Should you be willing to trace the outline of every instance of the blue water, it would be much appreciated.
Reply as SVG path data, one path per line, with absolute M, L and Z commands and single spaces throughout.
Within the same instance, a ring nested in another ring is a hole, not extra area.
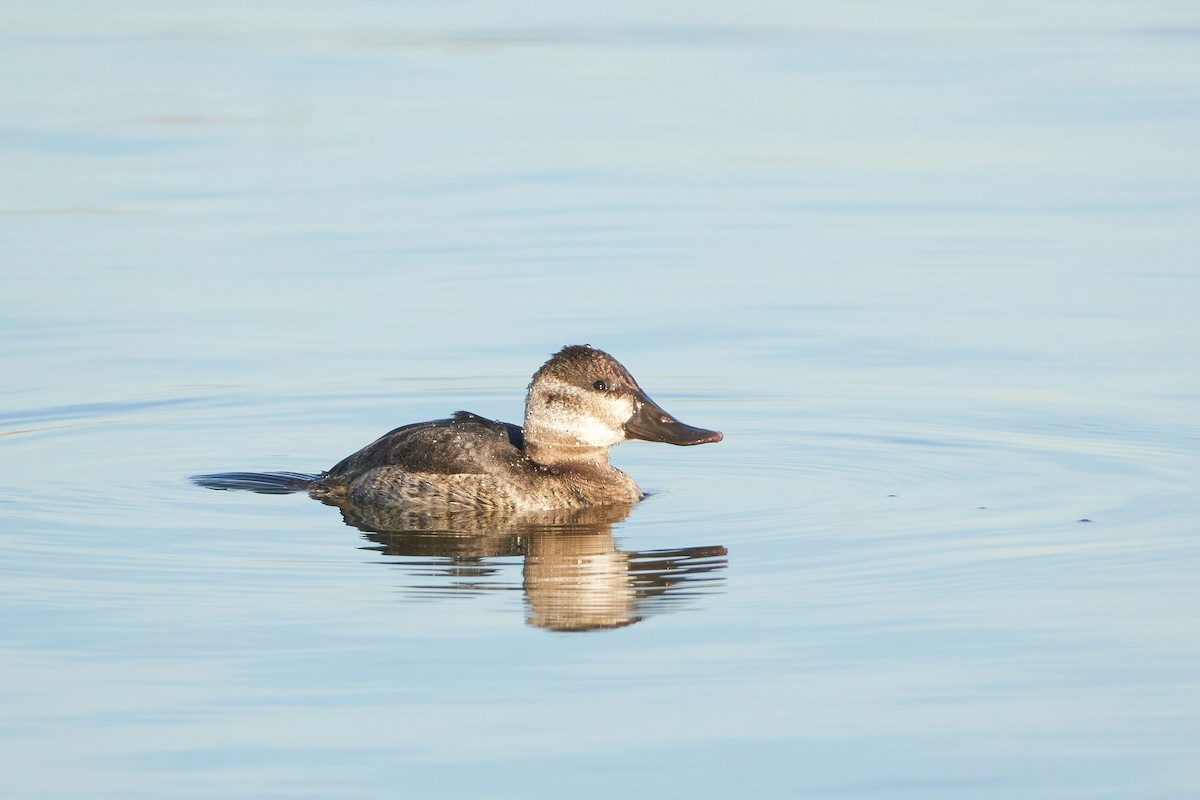
M 822 4 L 537 6 L 165 2 L 146 6 L 18 3 L 0 17 L 0 494 L 0 774 L 11 798 L 531 797 L 1195 798 L 1200 792 L 1200 321 L 1200 14 L 1180 4 Z M 226 470 L 319 472 L 396 425 L 464 410 L 519 422 L 527 379 L 554 349 L 581 341 L 613 352 L 657 401 L 688 423 L 724 431 L 723 443 L 689 449 L 632 442 L 613 455 L 652 495 L 629 514 L 563 537 L 484 530 L 473 536 L 374 538 L 308 497 L 204 491 L 187 477 Z

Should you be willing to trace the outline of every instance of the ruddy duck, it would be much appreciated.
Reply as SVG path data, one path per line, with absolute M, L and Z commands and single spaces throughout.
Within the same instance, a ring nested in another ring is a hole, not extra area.
M 395 507 L 439 515 L 465 509 L 522 513 L 635 503 L 645 496 L 633 479 L 609 463 L 610 448 L 630 438 L 687 446 L 722 441 L 722 433 L 685 425 L 654 403 L 617 359 L 588 345 L 571 345 L 560 350 L 535 373 L 527 390 L 524 426 L 492 421 L 462 410 L 449 419 L 410 424 L 393 430 L 316 477 L 286 473 L 260 474 L 236 473 L 196 477 L 197 483 L 214 488 L 242 488 L 268 492 L 307 491 L 312 496 L 330 504 L 369 508 Z

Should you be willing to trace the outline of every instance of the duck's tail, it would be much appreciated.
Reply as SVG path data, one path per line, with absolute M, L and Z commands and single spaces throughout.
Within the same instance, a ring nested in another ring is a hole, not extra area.
M 249 491 L 266 494 L 286 494 L 306 491 L 320 475 L 285 472 L 254 473 L 250 472 L 231 472 L 225 473 L 192 476 L 190 481 L 202 487 L 217 490 L 232 490 Z

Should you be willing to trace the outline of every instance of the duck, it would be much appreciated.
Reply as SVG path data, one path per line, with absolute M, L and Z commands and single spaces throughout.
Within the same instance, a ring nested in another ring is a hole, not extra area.
M 623 365 L 606 352 L 588 345 L 567 345 L 536 370 L 527 389 L 523 426 L 493 420 L 462 410 L 449 418 L 415 423 L 396 428 L 311 479 L 286 472 L 292 491 L 306 488 L 310 496 L 332 505 L 349 505 L 359 508 L 403 508 L 431 514 L 464 511 L 540 512 L 638 503 L 646 495 L 634 480 L 609 462 L 611 447 L 632 439 L 686 446 L 721 442 L 722 432 L 685 425 L 652 400 Z

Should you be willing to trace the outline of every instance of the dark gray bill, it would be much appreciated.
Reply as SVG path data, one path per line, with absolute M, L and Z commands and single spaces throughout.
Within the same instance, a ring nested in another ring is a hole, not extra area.
M 637 412 L 625 423 L 625 437 L 684 446 L 722 441 L 723 436 L 720 432 L 693 427 L 682 423 L 664 410 L 639 389 L 637 395 Z

